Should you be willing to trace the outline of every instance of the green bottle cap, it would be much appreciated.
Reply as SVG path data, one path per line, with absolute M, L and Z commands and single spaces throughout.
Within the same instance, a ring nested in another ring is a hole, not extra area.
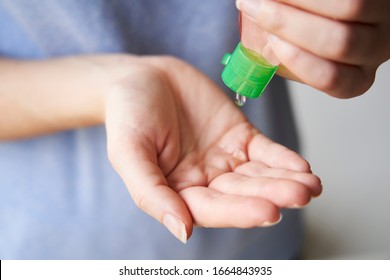
M 225 66 L 221 76 L 225 84 L 233 91 L 243 96 L 251 98 L 256 98 L 261 95 L 275 73 L 278 67 L 270 64 L 262 57 L 258 54 L 244 47 L 240 42 L 232 54 L 225 54 L 220 62 Z

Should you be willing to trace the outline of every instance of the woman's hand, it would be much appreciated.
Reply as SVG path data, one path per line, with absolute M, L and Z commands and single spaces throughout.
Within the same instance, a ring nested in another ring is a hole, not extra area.
M 125 55 L 98 55 L 69 57 L 36 61 L 18 61 L 10 59 L 0 59 L 0 75 L 2 79 L 0 86 L 0 139 L 18 139 L 87 126 L 105 123 L 108 142 L 108 155 L 114 167 L 123 179 L 136 204 L 143 210 L 165 225 L 174 235 L 184 242 L 190 237 L 194 225 L 209 227 L 236 227 L 243 228 L 272 225 L 280 220 L 280 208 L 305 206 L 312 197 L 320 194 L 321 186 L 319 178 L 312 174 L 308 163 L 297 154 L 268 139 L 253 127 L 225 94 L 204 75 L 189 65 L 177 59 L 166 57 L 140 57 Z
M 305 206 L 311 198 L 320 194 L 321 186 L 319 178 L 312 174 L 308 163 L 297 154 L 278 144 L 271 141 L 254 128 L 230 100 L 205 76 L 184 62 L 168 57 L 135 58 L 130 62 L 128 74 L 112 86 L 105 100 L 105 114 L 108 142 L 108 155 L 114 167 L 123 179 L 136 204 L 143 210 L 165 225 L 177 237 L 184 243 L 190 236 L 194 225 L 208 227 L 233 227 L 244 228 L 273 225 L 281 219 L 280 208 L 291 208 Z
M 258 26 L 271 34 L 270 38 L 273 49 L 282 64 L 278 72 L 282 76 L 305 83 L 327 93 L 332 96 L 342 98 L 348 98 L 360 95 L 367 91 L 374 81 L 376 71 L 381 64 L 390 58 L 390 1 L 386 0 L 246 0 L 237 0 L 237 7 L 255 22 Z

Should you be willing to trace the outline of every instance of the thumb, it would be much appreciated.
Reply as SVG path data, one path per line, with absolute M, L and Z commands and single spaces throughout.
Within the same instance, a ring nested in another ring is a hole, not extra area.
M 158 165 L 157 155 L 155 145 L 151 142 L 139 135 L 127 135 L 127 137 L 120 137 L 114 132 L 115 128 L 107 126 L 107 134 L 108 156 L 113 166 L 125 183 L 136 205 L 145 212 L 166 226 L 171 233 L 182 242 L 186 243 L 192 233 L 193 223 L 191 215 L 185 203 L 179 195 L 173 189 L 168 186 L 167 181 L 161 169 Z

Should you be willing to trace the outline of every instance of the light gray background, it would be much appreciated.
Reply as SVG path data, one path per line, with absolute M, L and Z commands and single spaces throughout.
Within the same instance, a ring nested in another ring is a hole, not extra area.
M 305 257 L 311 259 L 390 259 L 390 60 L 378 69 L 376 81 L 372 88 L 364 95 L 353 99 L 343 100 L 332 98 L 307 86 L 293 82 L 289 82 L 296 117 L 303 145 L 303 155 L 311 163 L 313 171 L 321 177 L 324 188 L 322 196 L 313 200 L 310 205 L 306 208 L 305 217 L 307 221 Z

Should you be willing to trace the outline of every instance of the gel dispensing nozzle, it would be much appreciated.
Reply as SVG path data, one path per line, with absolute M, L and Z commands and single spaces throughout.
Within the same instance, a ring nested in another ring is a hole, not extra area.
M 257 26 L 251 19 L 240 13 L 239 22 L 240 27 L 241 41 L 232 54 L 227 53 L 223 57 L 221 63 L 225 66 L 221 75 L 225 85 L 235 92 L 235 102 L 238 106 L 242 106 L 246 103 L 246 98 L 256 98 L 261 95 L 275 73 L 279 65 L 279 61 L 272 51 L 271 47 L 268 41 L 268 34 Z

